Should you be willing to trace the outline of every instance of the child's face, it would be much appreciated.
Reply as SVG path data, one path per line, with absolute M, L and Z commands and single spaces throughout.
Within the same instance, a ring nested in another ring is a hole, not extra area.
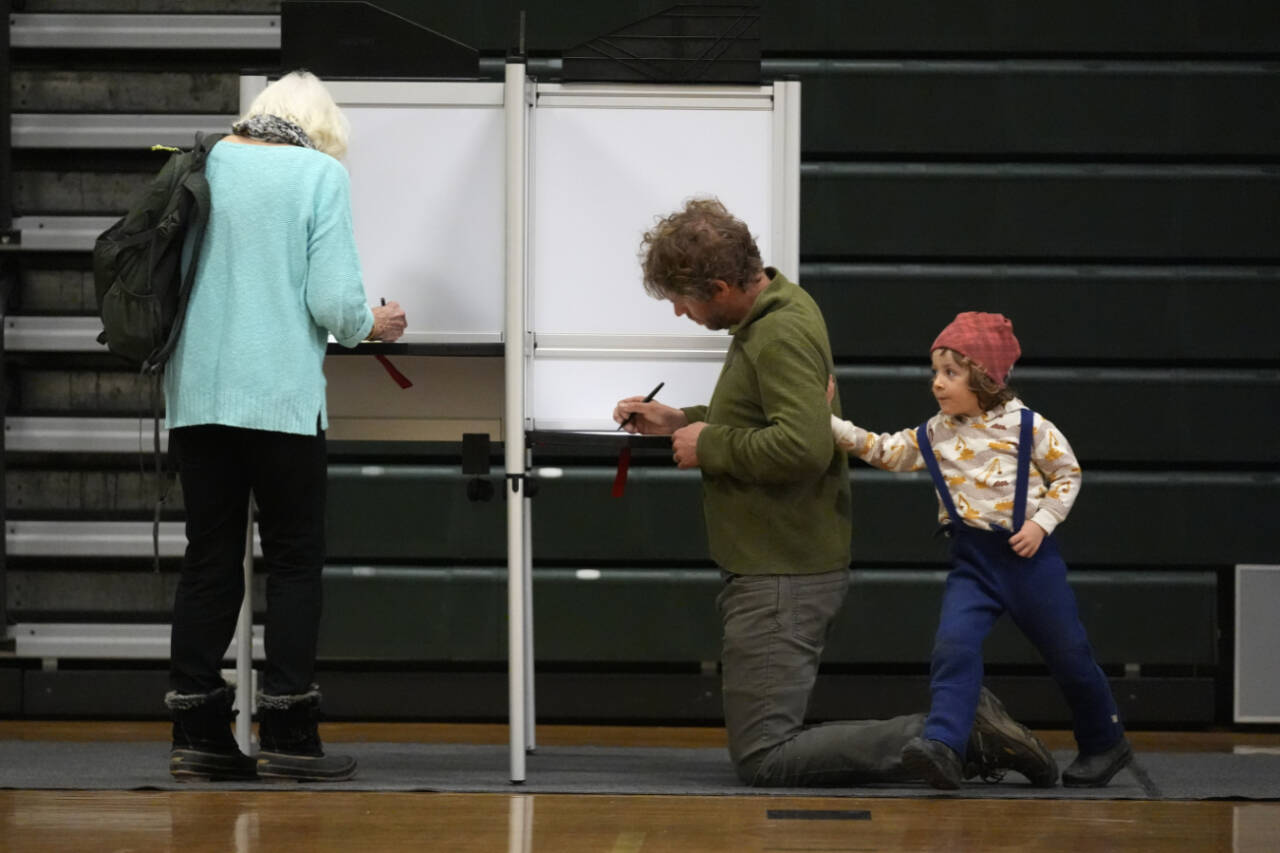
M 952 416 L 980 416 L 982 412 L 977 396 L 969 387 L 969 368 L 959 365 L 950 350 L 938 349 L 931 354 L 933 377 L 931 389 L 943 413 Z

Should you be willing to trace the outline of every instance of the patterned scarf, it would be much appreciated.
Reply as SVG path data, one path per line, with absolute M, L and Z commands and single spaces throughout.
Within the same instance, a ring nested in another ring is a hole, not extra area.
M 239 135 L 266 142 L 285 143 L 313 149 L 316 147 L 304 130 L 295 123 L 274 115 L 266 114 L 258 114 L 238 122 L 232 126 L 232 131 Z

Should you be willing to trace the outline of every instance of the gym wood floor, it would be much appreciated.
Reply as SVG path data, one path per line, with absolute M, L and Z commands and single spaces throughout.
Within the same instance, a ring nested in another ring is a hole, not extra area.
M 395 853 L 399 851 L 504 851 L 508 853 L 753 853 L 803 853 L 847 851 L 1216 851 L 1280 851 L 1280 803 L 926 799 L 524 795 L 514 786 L 511 794 L 448 794 L 291 791 L 283 785 L 260 791 L 182 792 L 0 791 L 0 850 L 6 853 L 120 851 L 309 851 L 313 853 Z M 725 742 L 722 730 L 711 728 L 541 726 L 537 732 L 539 745 L 718 746 Z M 354 741 L 506 743 L 505 725 L 375 724 L 323 724 L 322 736 L 333 743 Z M 0 738 L 46 740 L 168 740 L 164 723 L 125 723 L 0 721 Z M 1241 747 L 1280 749 L 1280 733 L 1152 733 L 1134 732 L 1129 735 L 1137 751 L 1229 751 Z M 1038 732 L 1052 750 L 1072 748 L 1068 731 Z M 816 810 L 844 813 L 812 820 Z M 778 813 L 808 812 L 807 820 Z M 164 753 L 156 755 L 157 768 L 164 768 Z

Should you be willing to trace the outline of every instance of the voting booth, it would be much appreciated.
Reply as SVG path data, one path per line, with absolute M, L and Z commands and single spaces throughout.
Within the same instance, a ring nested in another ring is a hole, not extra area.
M 409 326 L 399 344 L 363 344 L 358 350 L 432 362 L 433 375 L 479 360 L 501 371 L 501 393 L 492 400 L 501 427 L 489 432 L 504 442 L 507 523 L 511 780 L 524 781 L 526 752 L 534 747 L 531 551 L 533 461 L 529 435 L 549 431 L 587 446 L 618 446 L 627 439 L 610 417 L 617 400 L 665 384 L 658 399 L 675 407 L 708 402 L 730 340 L 726 333 L 704 330 L 644 292 L 638 254 L 643 233 L 690 198 L 715 196 L 750 227 L 766 262 L 794 274 L 799 262 L 799 84 L 670 84 L 603 82 L 538 82 L 523 61 L 506 61 L 502 81 L 356 80 L 327 75 L 326 83 L 352 124 L 348 167 L 355 233 L 369 299 L 400 302 Z M 368 395 L 367 362 L 332 353 L 325 364 L 333 397 Z M 268 78 L 245 76 L 240 83 L 243 107 L 267 84 Z M 420 419 L 448 418 L 448 393 L 429 401 Z M 386 438 L 372 423 L 352 437 Z M 241 742 L 248 746 L 247 713 Z
M 673 406 L 708 403 L 729 344 L 727 333 L 706 331 L 644 292 L 638 254 L 642 235 L 662 216 L 680 208 L 688 197 L 716 196 L 749 226 L 767 263 L 796 270 L 799 256 L 799 84 L 792 81 L 753 87 L 654 87 L 599 84 L 528 84 L 520 66 L 508 66 L 508 96 L 523 89 L 523 127 L 512 134 L 526 137 L 524 162 L 523 202 L 511 215 L 523 220 L 524 253 L 508 258 L 513 265 L 525 258 L 524 272 L 509 270 L 506 375 L 508 394 L 504 436 L 507 466 L 512 758 L 512 781 L 524 779 L 523 750 L 532 746 L 534 719 L 530 501 L 516 501 L 520 479 L 530 463 L 527 431 L 577 433 L 583 442 L 618 441 L 611 411 L 620 397 L 645 394 L 664 382 L 659 400 Z

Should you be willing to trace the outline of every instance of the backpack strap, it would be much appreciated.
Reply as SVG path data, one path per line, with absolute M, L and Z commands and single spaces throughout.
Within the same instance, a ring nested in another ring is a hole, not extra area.
M 161 383 L 162 381 L 160 372 L 150 372 L 153 419 L 154 458 L 156 481 L 156 499 L 153 510 L 153 558 L 154 570 L 159 574 L 160 568 L 159 529 L 162 508 L 168 495 L 168 490 L 165 481 L 160 443 L 160 413 L 162 393 Z
M 176 345 L 184 323 L 187 306 L 194 283 L 211 208 L 211 196 L 204 170 L 209 150 L 226 134 L 211 134 L 197 133 L 195 144 L 192 150 L 193 160 L 190 172 L 183 178 L 183 187 L 192 195 L 193 211 L 188 230 L 192 244 L 190 260 L 179 290 L 174 319 L 168 338 L 163 345 L 149 357 L 143 368 L 144 372 L 157 372 L 166 363 Z
M 941 473 L 940 468 L 927 434 L 928 421 L 917 427 L 916 431 L 919 450 L 932 478 L 939 496 L 953 525 L 958 525 L 960 520 L 948 487 Z
M 187 304 L 194 281 L 211 205 L 211 198 L 204 169 L 209 151 L 226 134 L 206 134 L 197 132 L 192 150 L 194 158 L 191 170 L 182 184 L 192 195 L 194 215 L 190 225 L 194 241 L 190 263 L 180 288 L 175 319 L 168 339 L 142 366 L 142 374 L 150 376 L 153 419 L 153 443 L 156 489 L 156 499 L 153 509 L 153 562 L 156 573 L 160 571 L 159 529 L 163 507 L 170 491 L 171 481 L 167 481 L 160 439 L 160 420 L 163 395 L 162 382 L 163 368 L 176 344 L 184 321 Z

